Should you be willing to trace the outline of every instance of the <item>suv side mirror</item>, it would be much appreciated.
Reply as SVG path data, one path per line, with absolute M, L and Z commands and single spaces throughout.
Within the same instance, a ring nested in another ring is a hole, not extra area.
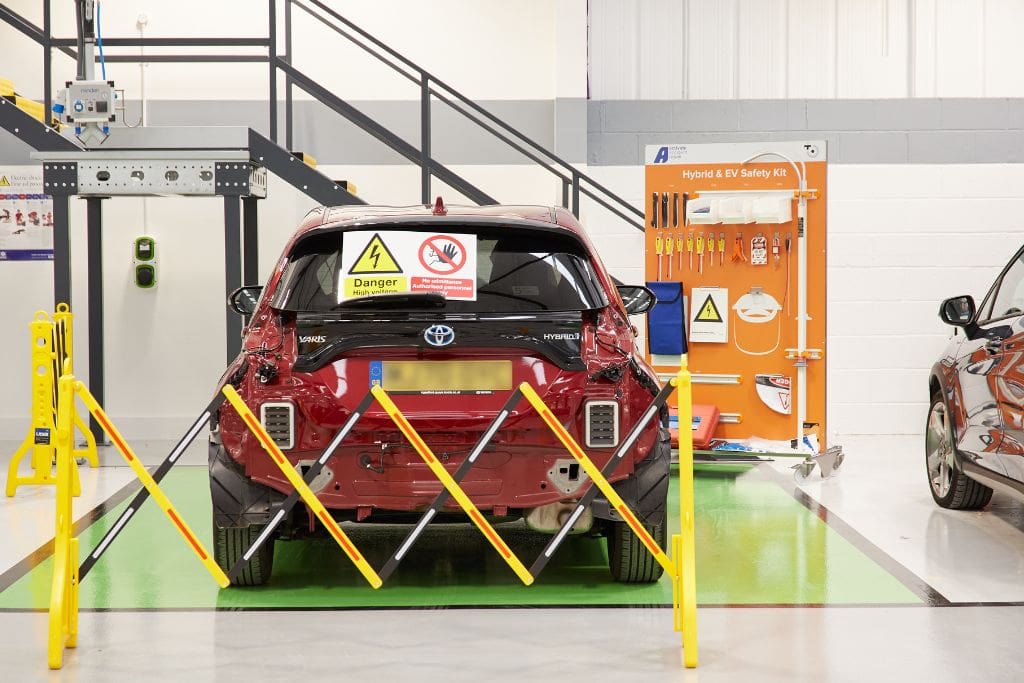
M 949 298 L 942 302 L 939 313 L 940 319 L 947 324 L 958 327 L 966 327 L 970 326 L 974 319 L 976 314 L 976 307 L 972 296 L 968 295 L 963 295 L 955 297 Z
M 255 310 L 263 289 L 263 286 L 245 286 L 239 288 L 232 292 L 228 298 L 228 306 L 235 312 L 243 316 L 251 316 Z
M 638 286 L 618 285 L 617 289 L 622 299 L 628 314 L 633 315 L 641 314 L 647 311 L 653 306 L 656 301 L 656 297 L 652 291 L 644 286 Z

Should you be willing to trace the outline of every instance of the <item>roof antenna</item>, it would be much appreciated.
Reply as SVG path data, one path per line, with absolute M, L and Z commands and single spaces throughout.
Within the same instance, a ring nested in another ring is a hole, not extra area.
M 432 212 L 433 215 L 438 216 L 443 216 L 447 214 L 447 210 L 444 204 L 443 200 L 441 196 L 437 196 Z

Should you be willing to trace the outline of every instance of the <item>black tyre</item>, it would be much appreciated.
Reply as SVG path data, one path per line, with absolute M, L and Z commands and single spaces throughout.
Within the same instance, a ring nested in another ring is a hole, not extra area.
M 214 545 L 216 562 L 227 573 L 264 529 L 265 525 L 251 525 L 244 527 L 230 527 L 226 528 L 214 526 Z M 272 537 L 264 542 L 235 579 L 232 585 L 249 586 L 263 585 L 268 582 L 272 572 L 274 548 L 274 541 Z
M 616 581 L 624 583 L 655 583 L 663 574 L 663 568 L 649 551 L 643 542 L 633 532 L 625 522 L 613 522 L 608 537 L 608 557 L 611 574 Z M 666 522 L 644 527 L 662 549 L 665 549 L 667 537 Z
M 990 500 L 993 493 L 992 489 L 966 476 L 958 465 L 957 458 L 948 411 L 941 395 L 933 395 L 926 424 L 925 444 L 926 468 L 931 494 L 936 503 L 943 508 L 962 510 L 975 510 L 983 508 Z

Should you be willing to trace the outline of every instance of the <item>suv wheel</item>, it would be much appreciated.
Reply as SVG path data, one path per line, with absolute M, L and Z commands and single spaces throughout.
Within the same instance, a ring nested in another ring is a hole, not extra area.
M 616 581 L 626 583 L 654 583 L 663 575 L 663 568 L 625 522 L 612 522 L 611 531 L 608 537 L 608 557 L 611 574 Z M 666 520 L 660 524 L 644 526 L 661 548 L 665 548 L 667 539 Z
M 264 529 L 266 525 L 249 525 L 245 527 L 218 527 L 214 525 L 214 552 L 217 563 L 226 572 L 228 572 Z M 272 571 L 274 547 L 274 538 L 264 542 L 235 579 L 232 585 L 252 586 L 263 585 L 269 581 Z
M 957 458 L 947 409 L 941 395 L 933 395 L 926 425 L 926 466 L 932 497 L 939 506 L 949 509 L 971 510 L 980 509 L 988 503 L 993 493 L 992 489 L 967 477 L 957 466 Z

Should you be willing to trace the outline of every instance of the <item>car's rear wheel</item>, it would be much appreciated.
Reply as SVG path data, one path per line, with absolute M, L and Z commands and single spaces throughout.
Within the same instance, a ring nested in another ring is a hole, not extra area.
M 218 527 L 214 525 L 214 547 L 216 562 L 226 573 L 230 570 L 265 528 L 265 525 L 250 525 L 243 527 Z M 267 539 L 246 564 L 232 583 L 233 585 L 250 586 L 262 585 L 268 582 L 272 572 L 274 548 L 274 539 Z
M 932 497 L 939 506 L 949 509 L 972 510 L 982 508 L 989 502 L 993 493 L 992 489 L 969 478 L 958 467 L 948 411 L 941 395 L 933 395 L 926 425 L 926 466 Z
M 616 581 L 626 583 L 651 583 L 657 581 L 663 575 L 663 569 L 640 538 L 633 532 L 625 522 L 613 522 L 608 537 L 608 557 L 611 574 Z M 666 546 L 667 535 L 666 522 L 655 525 L 643 525 L 654 540 L 663 550 Z

